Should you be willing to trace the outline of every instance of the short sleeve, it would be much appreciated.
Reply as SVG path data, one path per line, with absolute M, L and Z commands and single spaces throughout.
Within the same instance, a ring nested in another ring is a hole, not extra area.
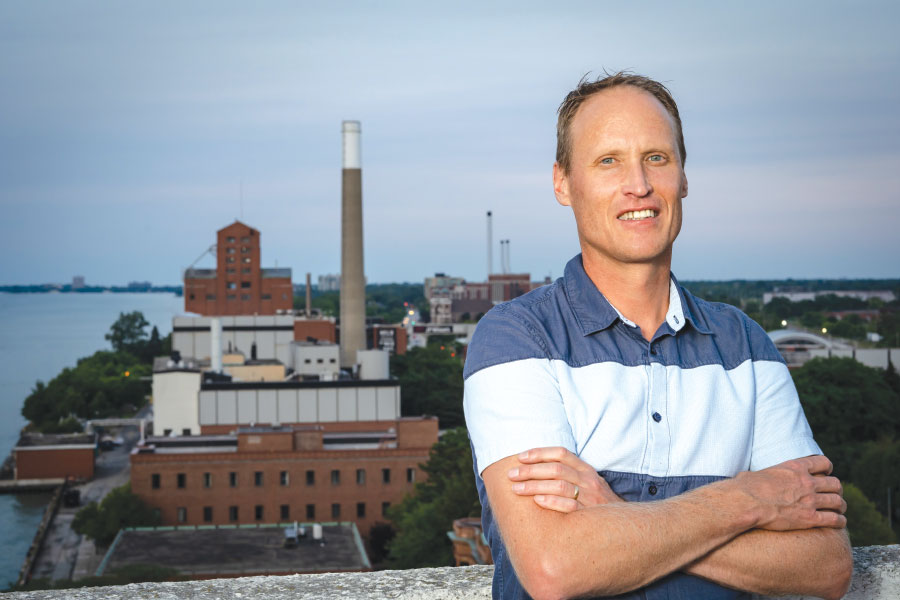
M 756 399 L 752 449 L 751 453 L 750 470 L 760 470 L 785 461 L 806 456 L 822 454 L 821 450 L 814 440 L 812 433 L 802 409 L 796 389 L 787 367 L 783 362 L 769 361 L 759 361 L 754 363 L 754 369 L 756 384 Z
M 526 324 L 507 312 L 494 309 L 480 321 L 468 350 L 464 396 L 464 407 L 467 426 L 474 450 L 478 474 L 488 466 L 501 459 L 534 447 L 561 446 L 575 452 L 574 436 L 568 421 L 553 363 Z

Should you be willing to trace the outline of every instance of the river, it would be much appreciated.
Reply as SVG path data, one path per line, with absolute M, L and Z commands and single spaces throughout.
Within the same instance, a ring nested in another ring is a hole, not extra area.
M 103 337 L 121 312 L 141 311 L 152 326 L 156 324 L 162 337 L 170 332 L 172 317 L 183 313 L 183 299 L 172 294 L 154 293 L 131 294 L 125 293 L 72 293 L 12 294 L 0 293 L 0 461 L 4 460 L 18 439 L 19 432 L 26 422 L 21 415 L 22 404 L 37 380 L 48 381 L 67 366 L 74 366 L 78 359 L 110 346 Z M 15 581 L 49 498 L 46 494 L 23 494 L 19 495 L 0 495 L 0 534 L 4 542 L 0 551 L 0 589 Z

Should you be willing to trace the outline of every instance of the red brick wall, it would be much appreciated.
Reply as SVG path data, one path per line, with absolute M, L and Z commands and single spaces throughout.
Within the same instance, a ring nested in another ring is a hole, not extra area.
M 75 449 L 16 450 L 16 479 L 41 479 L 73 477 L 87 479 L 93 478 L 94 472 L 94 461 L 95 451 L 91 448 Z
M 298 319 L 294 321 L 294 341 L 305 341 L 308 337 L 312 337 L 324 341 L 336 343 L 336 327 L 334 322 L 326 320 L 302 319 Z

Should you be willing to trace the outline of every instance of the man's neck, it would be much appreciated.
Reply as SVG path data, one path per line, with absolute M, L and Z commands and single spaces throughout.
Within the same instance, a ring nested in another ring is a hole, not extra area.
M 621 314 L 639 326 L 643 337 L 649 341 L 665 319 L 669 306 L 671 252 L 653 262 L 625 264 L 583 251 L 582 258 L 585 271 L 596 287 Z

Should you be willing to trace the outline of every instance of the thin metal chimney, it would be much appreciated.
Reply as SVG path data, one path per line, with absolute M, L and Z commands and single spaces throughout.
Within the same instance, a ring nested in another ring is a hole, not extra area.
M 343 368 L 353 368 L 357 361 L 356 351 L 366 348 L 365 329 L 365 283 L 363 257 L 363 230 L 362 211 L 360 121 L 344 121 L 342 125 L 343 156 L 342 173 L 342 253 L 340 295 L 340 363 Z
M 307 318 L 310 318 L 312 314 L 311 310 L 311 273 L 307 272 L 306 275 L 305 312 Z
M 492 246 L 492 211 L 487 211 L 487 273 L 489 278 L 493 271 Z

